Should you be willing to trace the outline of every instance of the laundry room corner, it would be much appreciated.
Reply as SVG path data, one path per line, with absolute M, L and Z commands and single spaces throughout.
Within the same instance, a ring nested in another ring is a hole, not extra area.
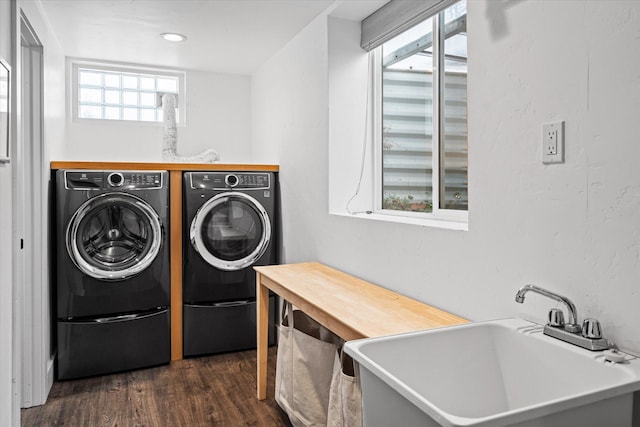
M 418 0 L 0 0 L 0 127 L 0 341 L 11 349 L 0 353 L 0 427 L 55 425 L 248 425 L 276 427 L 298 425 L 282 394 L 292 394 L 296 406 L 318 413 L 321 426 L 337 415 L 354 427 L 423 425 L 406 406 L 396 415 L 375 396 L 376 416 L 362 414 L 372 387 L 394 383 L 403 402 L 440 425 L 449 402 L 460 412 L 453 424 L 514 422 L 544 422 L 574 404 L 578 424 L 599 427 L 613 411 L 612 426 L 640 426 L 640 292 L 636 291 L 640 268 L 640 143 L 640 61 L 640 0 Z M 465 371 L 455 379 L 443 374 L 440 386 L 414 388 L 416 368 L 437 340 L 433 361 L 464 352 L 495 370 Z M 548 369 L 549 352 L 569 366 L 598 366 L 597 376 L 576 382 L 577 369 Z M 506 394 L 487 400 L 457 398 L 456 391 L 482 389 L 487 383 Z M 526 352 L 531 376 L 518 382 L 517 358 Z M 556 380 L 576 387 L 568 394 L 542 385 Z M 378 358 L 378 354 L 407 355 L 400 371 L 394 358 Z M 495 350 L 488 335 L 505 344 L 498 364 Z M 5 117 L 9 123 L 8 153 L 2 152 Z M 304 342 L 332 345 L 324 355 Z M 310 380 L 297 381 L 295 371 L 310 371 Z M 317 408 L 300 402 L 309 398 L 321 401 Z M 431 403 L 418 406 L 414 391 Z

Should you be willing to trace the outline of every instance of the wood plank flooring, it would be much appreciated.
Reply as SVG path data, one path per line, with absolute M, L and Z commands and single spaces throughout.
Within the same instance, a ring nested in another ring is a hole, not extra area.
M 264 401 L 258 401 L 256 397 L 256 350 L 174 361 L 170 365 L 99 377 L 59 382 L 55 382 L 45 405 L 22 410 L 22 426 L 54 426 L 83 427 L 106 426 L 116 427 L 231 426 L 241 426 L 290 427 L 290 422 L 271 397 Z M 272 346 L 269 350 L 268 383 L 268 395 L 273 397 L 276 349 Z

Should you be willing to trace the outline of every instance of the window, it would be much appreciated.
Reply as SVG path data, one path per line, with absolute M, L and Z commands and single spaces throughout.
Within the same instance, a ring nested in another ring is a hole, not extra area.
M 374 116 L 377 162 L 376 180 L 378 184 L 376 205 L 378 213 L 446 219 L 465 220 L 468 207 L 467 112 L 466 82 L 467 77 L 466 3 L 462 0 L 385 42 L 374 50 L 376 64 L 374 74 L 376 106 Z
M 183 74 L 152 69 L 145 69 L 134 67 L 128 68 L 102 64 L 88 63 L 74 63 L 72 68 L 73 72 L 73 119 L 88 119 L 111 120 L 142 122 L 163 122 L 161 95 L 165 93 L 183 94 L 178 99 L 178 107 L 176 113 L 176 120 L 180 122 L 180 106 L 184 105 Z

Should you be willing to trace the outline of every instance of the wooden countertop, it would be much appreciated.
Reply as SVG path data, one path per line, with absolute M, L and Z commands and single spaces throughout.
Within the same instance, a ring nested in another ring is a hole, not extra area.
M 260 171 L 279 172 L 279 165 L 253 164 L 236 164 L 214 163 L 200 164 L 202 163 L 158 163 L 136 162 L 107 162 L 85 161 L 52 161 L 50 164 L 51 169 L 95 169 L 99 170 L 104 169 L 137 170 L 157 170 L 180 171 L 187 171 L 191 170 L 200 171 Z
M 257 397 L 260 401 L 266 399 L 267 391 L 267 365 L 269 290 L 271 290 L 344 339 L 349 340 L 394 334 L 467 323 L 467 320 L 360 279 L 317 262 L 254 267 L 257 273 L 256 281 L 257 331 Z
M 317 262 L 295 264 L 253 267 L 261 276 L 261 283 L 293 304 L 341 337 L 346 340 L 386 335 L 467 323 L 465 319 L 360 279 Z

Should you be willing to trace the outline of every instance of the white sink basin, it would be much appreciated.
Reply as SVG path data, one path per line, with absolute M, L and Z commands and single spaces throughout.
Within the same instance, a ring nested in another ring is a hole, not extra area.
M 640 360 L 628 355 L 625 362 L 616 364 L 604 360 L 603 352 L 585 350 L 542 334 L 542 326 L 520 319 L 503 319 L 391 336 L 352 341 L 345 344 L 345 351 L 360 363 L 365 427 L 412 426 L 528 425 L 599 426 L 631 426 L 633 392 L 640 389 Z

